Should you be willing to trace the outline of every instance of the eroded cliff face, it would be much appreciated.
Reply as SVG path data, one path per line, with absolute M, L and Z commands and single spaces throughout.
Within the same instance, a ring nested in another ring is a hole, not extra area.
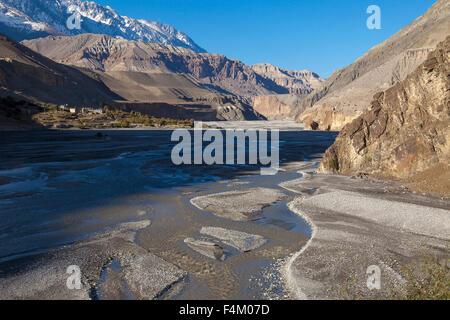
M 252 105 L 254 110 L 265 117 L 269 120 L 286 120 L 290 119 L 290 114 L 292 110 L 291 106 L 282 102 L 278 97 L 274 95 L 268 96 L 261 96 L 253 97 L 253 101 Z
M 303 98 L 293 111 L 298 122 L 313 121 L 318 124 L 319 129 L 324 130 L 330 126 L 336 130 L 340 130 L 349 121 L 353 120 L 352 116 L 359 116 L 367 109 L 376 93 L 386 89 L 403 80 L 421 64 L 425 61 L 429 53 L 435 49 L 437 44 L 446 39 L 450 29 L 450 0 L 439 0 L 423 15 L 388 39 L 370 50 L 349 66 L 335 71 L 321 86 Z M 332 121 L 327 123 L 325 113 L 332 114 Z
M 364 173 L 380 177 L 391 178 L 408 179 L 427 170 L 439 167 L 443 176 L 449 172 L 450 152 L 450 35 L 446 40 L 438 45 L 435 51 L 429 54 L 427 60 L 405 79 L 392 87 L 375 95 L 371 108 L 350 123 L 344 126 L 335 143 L 327 150 L 319 169 L 326 172 L 334 172 L 352 175 L 358 173 Z M 441 191 L 448 194 L 450 186 L 448 180 L 441 186 Z
M 301 95 L 311 93 L 315 89 L 319 87 L 324 80 L 317 74 L 311 71 L 307 70 L 291 70 L 283 69 L 273 65 L 266 63 L 260 63 L 252 66 L 253 71 L 260 75 L 273 81 L 278 85 L 289 89 L 289 94 Z
M 289 90 L 289 94 L 282 94 L 258 96 L 252 98 L 252 105 L 255 110 L 270 120 L 294 120 L 293 110 L 296 110 L 299 103 L 303 96 L 310 93 L 321 85 L 324 80 L 317 74 L 308 70 L 291 70 L 283 69 L 273 65 L 265 63 L 252 65 L 252 70 L 262 77 L 272 80 L 278 85 Z
M 305 124 L 305 129 L 309 130 L 334 131 L 340 131 L 345 125 L 353 120 L 359 116 L 361 112 L 350 113 L 342 112 L 334 107 L 330 107 L 329 105 L 323 104 L 323 105 L 313 108 L 306 110 L 303 114 L 296 118 L 297 122 Z

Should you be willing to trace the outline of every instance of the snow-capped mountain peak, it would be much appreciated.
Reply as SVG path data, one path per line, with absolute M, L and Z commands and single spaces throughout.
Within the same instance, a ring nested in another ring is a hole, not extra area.
M 84 33 L 105 34 L 118 38 L 148 42 L 153 42 L 188 48 L 196 52 L 206 52 L 200 47 L 188 36 L 169 25 L 163 24 L 158 22 L 139 19 L 119 15 L 112 7 L 100 5 L 92 1 L 70 0 L 0 0 L 0 32 L 18 41 L 50 35 L 75 35 Z

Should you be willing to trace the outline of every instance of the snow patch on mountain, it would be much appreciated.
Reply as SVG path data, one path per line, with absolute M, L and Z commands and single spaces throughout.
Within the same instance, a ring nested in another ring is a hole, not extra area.
M 0 32 L 5 34 L 19 41 L 26 39 L 31 39 L 48 35 L 75 35 L 85 33 L 106 34 L 116 38 L 148 42 L 153 42 L 187 48 L 197 52 L 206 52 L 188 36 L 167 24 L 122 16 L 109 6 L 102 6 L 92 1 L 70 0 L 0 0 Z M 80 29 L 68 29 L 67 20 L 77 12 L 81 18 Z

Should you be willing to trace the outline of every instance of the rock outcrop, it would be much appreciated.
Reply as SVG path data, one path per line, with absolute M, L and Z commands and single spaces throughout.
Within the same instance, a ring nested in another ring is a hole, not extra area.
M 337 111 L 335 107 L 331 107 L 325 104 L 320 107 L 314 109 L 310 109 L 306 112 L 299 118 L 297 118 L 297 122 L 304 123 L 305 125 L 305 129 L 328 131 L 337 131 L 341 130 L 344 125 L 350 122 L 358 116 L 354 114 L 348 114 Z
M 260 96 L 253 97 L 252 101 L 252 105 L 255 110 L 256 111 L 265 117 L 270 120 L 295 120 L 295 117 L 293 115 L 293 111 L 296 110 L 304 95 L 292 94 L 280 94 L 276 95 Z
M 282 102 L 276 95 L 270 95 L 266 96 L 259 96 L 253 97 L 252 105 L 254 110 L 265 117 L 269 120 L 284 120 L 291 119 L 290 114 L 292 110 L 291 106 Z
M 298 122 L 309 122 L 313 121 L 319 123 L 319 128 L 325 130 L 329 127 L 333 130 L 339 130 L 345 125 L 364 112 L 370 104 L 373 95 L 381 90 L 385 90 L 396 83 L 405 79 L 407 75 L 415 70 L 426 58 L 429 53 L 434 50 L 437 44 L 445 39 L 450 29 L 450 0 L 439 0 L 422 16 L 382 43 L 374 47 L 352 64 L 336 71 L 317 89 L 302 100 L 293 111 Z
M 386 90 L 376 94 L 372 103 L 371 108 L 343 128 L 334 144 L 327 150 L 320 166 L 321 170 L 351 175 L 360 172 L 381 177 L 406 179 L 437 166 L 443 169 L 442 175 L 449 171 L 450 154 L 450 35 L 444 42 L 440 43 L 437 47 L 420 66 L 403 81 Z M 442 186 L 444 193 L 450 190 L 448 179 Z

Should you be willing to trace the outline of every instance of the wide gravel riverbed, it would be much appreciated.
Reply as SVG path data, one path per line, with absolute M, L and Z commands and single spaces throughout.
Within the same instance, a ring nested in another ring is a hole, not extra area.
M 278 185 L 283 182 L 301 178 L 300 169 L 313 170 L 317 160 L 336 137 L 335 133 L 297 131 L 280 133 L 280 151 L 281 169 L 276 176 L 261 176 L 259 167 L 250 165 L 228 166 L 185 165 L 174 166 L 169 155 L 175 143 L 170 141 L 170 131 L 133 131 L 106 131 L 101 138 L 91 131 L 70 131 L 2 132 L 0 148 L 0 276 L 1 298 L 128 299 L 280 299 L 296 298 L 286 287 L 281 271 L 288 257 L 298 252 L 311 236 L 311 229 L 304 219 L 290 211 L 287 205 L 298 195 Z M 67 266 L 80 266 L 82 285 L 81 290 L 68 290 L 67 285 Z

